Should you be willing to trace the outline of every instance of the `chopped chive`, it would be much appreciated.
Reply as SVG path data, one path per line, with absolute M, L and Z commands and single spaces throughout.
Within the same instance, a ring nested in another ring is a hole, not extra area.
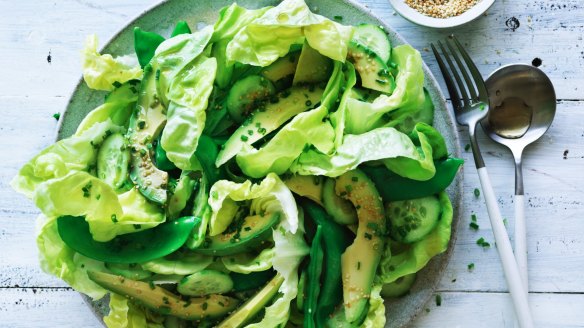
M 136 230 L 141 229 L 141 225 L 139 224 L 133 224 L 133 226 Z
M 469 151 L 471 147 L 470 144 L 466 144 L 464 148 L 464 150 L 468 152 Z
M 477 199 L 480 195 L 480 191 L 477 187 L 476 189 L 475 187 L 474 192 L 475 197 L 477 197 Z
M 154 290 L 155 289 L 155 285 L 153 281 L 150 281 L 149 284 L 150 289 Z
M 115 81 L 111 84 L 116 88 L 118 88 L 122 86 L 122 83 L 118 81 Z
M 477 223 L 473 222 L 472 221 L 469 225 L 470 228 L 476 231 L 479 229 L 479 225 Z
M 357 270 L 360 270 L 361 264 L 361 263 L 359 260 L 357 263 Z
M 253 130 L 249 130 L 247 131 L 250 136 L 253 135 Z
M 442 302 L 442 298 L 440 294 L 437 294 L 435 297 L 435 301 L 437 306 L 441 306 Z
M 373 239 L 372 238 L 372 235 L 368 233 L 364 233 L 364 237 L 369 240 Z
M 378 79 L 375 80 L 375 81 L 380 84 L 384 84 L 383 85 L 387 84 L 387 81 Z
M 484 248 L 486 248 L 490 247 L 490 243 L 489 243 L 482 237 L 480 238 L 476 241 L 476 244 Z
M 246 141 L 248 141 L 248 137 L 244 135 L 241 135 L 241 140 L 245 142 Z
M 343 20 L 343 16 L 337 15 L 336 14 L 333 18 L 335 19 L 333 20 L 341 21 Z
M 346 185 L 345 188 L 348 193 L 350 193 L 352 190 L 352 185 Z
M 473 222 L 477 222 L 477 218 L 476 214 L 471 214 L 471 221 Z
M 111 216 L 111 220 L 113 223 L 117 223 L 118 222 L 117 217 L 117 215 L 116 214 L 112 214 Z
M 206 302 L 204 302 L 201 307 L 202 307 L 203 310 L 206 310 L 208 307 L 208 303 Z
M 57 112 L 58 113 L 55 113 L 52 115 L 54 119 L 58 121 L 60 118 L 60 116 L 61 114 Z
M 309 100 L 308 99 L 305 103 L 306 106 L 311 106 L 312 104 L 313 103 Z
M 467 265 L 467 269 L 470 271 L 474 270 L 475 265 L 474 263 L 470 263 Z
M 504 218 L 503 221 L 504 225 L 507 226 L 508 226 L 508 222 L 507 218 Z

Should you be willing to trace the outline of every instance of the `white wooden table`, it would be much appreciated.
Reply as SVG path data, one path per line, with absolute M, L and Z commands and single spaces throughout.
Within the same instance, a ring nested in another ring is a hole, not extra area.
M 460 29 L 439 32 L 416 26 L 396 15 L 386 0 L 362 0 L 372 11 L 383 18 L 419 50 L 435 75 L 440 76 L 434 59 L 428 50 L 429 42 L 453 32 L 464 42 L 484 75 L 504 64 L 520 62 L 529 63 L 537 56 L 543 60 L 542 69 L 551 76 L 559 100 L 555 121 L 547 135 L 526 151 L 524 169 L 527 204 L 530 299 L 537 327 L 584 327 L 584 124 L 584 6 L 580 0 L 537 1 L 525 0 L 498 0 L 485 17 Z M 100 327 L 98 323 L 79 295 L 60 281 L 42 272 L 39 267 L 34 239 L 34 219 L 38 212 L 31 202 L 11 190 L 8 183 L 22 164 L 53 141 L 57 123 L 51 115 L 64 109 L 69 96 L 80 76 L 80 50 L 86 34 L 97 33 L 101 40 L 107 40 L 132 18 L 157 1 L 147 0 L 116 1 L 112 0 L 14 1 L 0 0 L 0 327 Z M 493 241 L 483 200 L 473 197 L 473 190 L 480 185 L 469 153 L 463 153 L 468 165 L 464 173 L 465 202 L 454 252 L 438 291 L 443 300 L 439 308 L 432 299 L 414 323 L 416 327 L 511 327 L 513 323 L 512 307 L 495 249 L 483 249 L 474 243 L 480 237 Z M 513 168 L 510 153 L 481 136 L 480 141 L 504 217 L 509 218 L 509 231 L 513 232 Z M 480 230 L 476 232 L 468 228 L 472 212 L 477 214 Z M 521 24 L 514 32 L 506 25 L 506 21 L 515 16 Z M 467 265 L 475 262 L 475 269 L 469 273 Z M 467 134 L 461 131 L 463 148 Z

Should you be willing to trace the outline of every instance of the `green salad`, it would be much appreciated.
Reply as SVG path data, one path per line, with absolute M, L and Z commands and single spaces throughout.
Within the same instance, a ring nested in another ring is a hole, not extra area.
M 420 53 L 408 45 L 392 46 L 384 29 L 373 25 L 346 26 L 312 12 L 302 0 L 285 0 L 277 6 L 250 10 L 234 4 L 221 10 L 216 24 L 192 32 L 186 22 L 178 22 L 169 38 L 135 27 L 134 34 L 135 54 L 117 57 L 98 53 L 96 36 L 89 37 L 83 52 L 83 76 L 89 88 L 106 91 L 104 103 L 90 112 L 81 122 L 75 134 L 44 149 L 21 169 L 11 186 L 33 200 L 42 213 L 38 219 L 37 241 L 42 269 L 64 280 L 76 290 L 98 300 L 109 294 L 109 315 L 103 317 L 107 327 L 384 327 L 386 322 L 384 300 L 406 294 L 415 283 L 415 275 L 434 256 L 448 249 L 453 211 L 445 190 L 453 180 L 463 161 L 449 156 L 443 136 L 433 128 L 434 106 L 425 86 Z

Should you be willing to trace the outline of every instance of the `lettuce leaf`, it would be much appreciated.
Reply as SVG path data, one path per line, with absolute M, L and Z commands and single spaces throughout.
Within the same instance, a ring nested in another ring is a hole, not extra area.
M 195 170 L 191 161 L 198 144 L 198 140 L 204 129 L 208 102 L 213 86 L 217 65 L 215 58 L 201 57 L 195 61 L 191 68 L 183 71 L 175 78 L 171 84 L 168 96 L 170 103 L 168 108 L 167 123 L 162 133 L 161 144 L 168 158 L 179 168 L 183 170 Z
M 391 60 L 398 65 L 398 73 L 396 79 L 396 88 L 391 95 L 380 95 L 371 103 L 361 101 L 352 98 L 347 101 L 346 133 L 353 134 L 361 134 L 381 126 L 385 123 L 384 114 L 388 113 L 399 108 L 401 111 L 416 110 L 424 103 L 424 77 L 422 60 L 419 52 L 408 45 L 401 45 L 392 49 Z
M 337 97 L 343 75 L 340 62 L 335 62 L 334 70 L 323 95 L 323 100 L 320 106 L 312 110 L 298 114 L 287 124 L 265 145 L 259 150 L 248 144 L 245 144 L 243 150 L 238 153 L 236 160 L 239 166 L 246 175 L 256 178 L 265 176 L 270 172 L 281 174 L 286 172 L 306 147 L 311 145 L 324 154 L 332 152 L 335 135 L 330 121 L 325 119 Z
M 132 80 L 111 92 L 106 98 L 105 102 L 88 113 L 79 125 L 74 136 L 79 136 L 90 128 L 96 123 L 102 123 L 110 119 L 113 124 L 122 127 L 126 127 L 134 109 L 138 96 L 139 82 L 136 80 Z
M 131 303 L 129 300 L 122 296 L 111 293 L 110 298 L 109 307 L 110 311 L 108 315 L 103 318 L 104 322 L 108 328 L 164 328 L 162 315 L 153 315 L 150 311 L 147 315 L 143 309 Z M 153 316 L 157 321 L 150 320 Z
M 51 274 L 63 280 L 76 290 L 85 294 L 95 299 L 100 299 L 108 292 L 88 278 L 87 274 L 87 270 L 105 271 L 103 263 L 92 260 L 82 256 L 71 249 L 62 241 L 58 233 L 56 218 L 49 218 L 41 214 L 37 219 L 37 236 L 36 240 L 39 253 L 40 264 L 43 271 Z
M 226 39 L 231 40 L 237 33 L 237 32 L 257 18 L 261 16 L 272 7 L 270 6 L 264 7 L 254 10 L 249 10 L 234 3 L 228 7 L 224 7 L 220 10 L 218 19 L 214 26 L 214 31 L 210 42 L 214 43 L 220 40 Z
M 386 320 L 385 311 L 384 299 L 380 295 L 382 285 L 374 285 L 371 291 L 369 302 L 369 309 L 366 318 L 361 327 L 366 328 L 370 328 L 385 327 Z
M 437 140 L 433 139 L 441 135 L 429 125 L 419 122 L 412 133 L 416 136 L 413 141 L 406 135 L 393 128 L 379 128 L 360 135 L 345 135 L 342 145 L 336 149 L 336 153 L 331 156 L 321 153 L 315 150 L 310 150 L 302 154 L 297 161 L 291 167 L 292 172 L 304 175 L 325 175 L 333 177 L 338 176 L 356 167 L 361 163 L 368 161 L 379 160 L 389 169 L 402 176 L 417 180 L 428 180 L 435 174 L 435 168 L 433 162 L 433 152 L 441 156 L 445 154 L 446 147 L 444 141 L 441 137 Z
M 175 77 L 192 62 L 202 54 L 206 47 L 213 33 L 213 29 L 210 25 L 201 30 L 191 34 L 181 34 L 166 40 L 158 46 L 152 59 L 151 64 L 154 71 L 160 70 L 157 89 L 158 93 L 164 105 L 168 107 L 168 99 L 167 94 Z
M 145 229 L 151 228 L 165 221 L 165 216 L 161 208 L 147 201 L 137 189 L 133 188 L 118 196 L 111 186 L 86 172 L 79 171 L 71 173 L 61 178 L 53 179 L 38 185 L 35 190 L 33 197 L 36 206 L 48 217 L 57 217 L 66 215 L 77 216 L 84 216 L 89 225 L 92 236 L 97 241 L 108 241 L 119 235 L 134 232 Z
M 354 67 L 350 62 L 346 62 L 346 77 L 345 90 L 343 93 L 339 102 L 339 105 L 336 111 L 330 115 L 331 122 L 334 127 L 335 137 L 335 148 L 338 148 L 343 142 L 343 136 L 345 132 L 346 119 L 347 103 L 352 93 L 352 89 L 356 83 L 356 75 Z
M 451 235 L 451 227 L 453 216 L 453 208 L 446 192 L 440 192 L 439 197 L 442 208 L 442 213 L 438 224 L 431 233 L 422 240 L 412 244 L 404 252 L 393 254 L 389 257 L 382 257 L 377 273 L 376 279 L 376 283 L 388 284 L 403 276 L 417 272 L 423 268 L 429 261 L 433 257 L 445 251 L 448 247 Z M 386 248 L 391 247 L 390 243 L 386 243 Z M 385 251 L 390 253 L 390 249 Z
M 275 173 L 270 173 L 258 184 L 253 184 L 248 180 L 242 183 L 237 183 L 226 180 L 220 180 L 213 185 L 210 192 L 209 204 L 212 210 L 212 215 L 210 221 L 209 232 L 210 236 L 215 236 L 223 232 L 231 223 L 237 210 L 238 206 L 236 202 L 247 200 L 253 200 L 249 211 L 253 214 L 263 211 L 270 213 L 279 212 L 283 214 L 281 221 L 283 226 L 294 233 L 298 228 L 298 212 L 295 201 L 291 192 Z
M 135 57 L 136 56 L 126 56 L 114 57 L 109 54 L 105 54 L 101 55 L 97 50 L 98 44 L 98 39 L 95 34 L 87 37 L 84 50 L 82 51 L 83 63 L 83 77 L 89 88 L 97 90 L 102 90 L 109 91 L 115 89 L 114 84 L 126 82 L 133 79 L 139 79 L 142 75 L 142 70 Z
M 311 47 L 323 55 L 335 60 L 344 62 L 347 54 L 348 45 L 353 33 L 353 27 L 339 24 L 319 15 L 312 13 L 306 3 L 302 0 L 284 0 L 277 6 L 266 11 L 263 15 L 247 24 L 239 30 L 227 47 L 227 60 L 258 66 L 267 66 L 287 53 L 292 44 L 302 44 L 305 38 Z
M 275 301 L 269 306 L 265 308 L 265 315 L 261 321 L 245 327 L 249 328 L 277 327 L 286 323 L 290 315 L 290 302 L 297 297 L 298 289 L 298 268 L 302 259 L 309 253 L 309 248 L 304 239 L 304 226 L 302 216 L 297 215 L 295 218 L 287 217 L 288 221 L 292 219 L 301 223 L 297 230 L 293 233 L 289 228 L 295 223 L 283 221 L 281 225 L 273 231 L 275 255 L 273 259 L 273 268 L 285 279 L 279 289 L 279 295 Z
M 89 170 L 95 163 L 98 149 L 100 144 L 109 133 L 121 132 L 123 128 L 113 123 L 109 118 L 106 121 L 97 123 L 76 135 L 59 141 L 43 150 L 22 167 L 17 176 L 15 176 L 11 182 L 11 186 L 17 191 L 23 194 L 29 198 L 32 198 L 34 192 L 38 185 L 49 180 L 63 177 L 71 172 Z

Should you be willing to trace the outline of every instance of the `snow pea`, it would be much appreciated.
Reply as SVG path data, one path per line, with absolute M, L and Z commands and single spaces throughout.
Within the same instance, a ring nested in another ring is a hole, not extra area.
M 322 240 L 324 251 L 323 266 L 324 266 L 321 292 L 318 298 L 318 303 L 315 314 L 316 324 L 317 327 L 324 327 L 337 306 L 342 302 L 343 297 L 341 267 L 341 256 L 345 250 L 352 242 L 354 238 L 348 230 L 335 222 L 328 214 L 325 209 L 313 201 L 303 198 L 299 203 L 303 209 L 307 219 L 314 221 L 317 225 L 322 226 L 323 233 Z
M 118 236 L 107 242 L 99 242 L 94 240 L 90 232 L 88 224 L 83 217 L 63 216 L 57 219 L 59 235 L 66 245 L 75 251 L 87 257 L 100 261 L 112 263 L 133 263 L 144 262 L 163 257 L 178 250 L 185 242 L 198 218 L 191 216 L 182 217 L 176 220 L 161 224 L 156 227 L 138 232 Z
M 171 34 L 171 38 L 178 35 L 183 34 L 189 34 L 192 32 L 191 31 L 186 21 L 178 21 L 175 26 Z
M 161 145 L 160 138 L 161 137 L 159 137 L 156 143 L 155 154 L 155 159 L 156 167 L 167 172 L 170 171 L 177 169 L 173 162 L 169 160 L 166 154 L 166 152 Z
M 451 184 L 464 160 L 452 157 L 444 160 L 438 160 L 434 161 L 436 172 L 434 176 L 430 179 L 425 181 L 418 181 L 402 177 L 389 170 L 384 166 L 362 166 L 360 167 L 365 173 L 374 183 L 384 201 L 395 201 L 412 199 L 424 197 L 432 195 L 444 190 Z
M 138 61 L 143 69 L 150 61 L 153 57 L 155 53 L 156 48 L 166 39 L 160 35 L 156 33 L 144 31 L 138 27 L 134 27 L 134 46 Z
M 322 226 L 318 225 L 316 229 L 316 233 L 312 241 L 310 252 L 310 261 L 307 270 L 307 274 L 306 299 L 304 303 L 304 328 L 312 328 L 316 327 L 315 316 L 319 293 L 320 295 L 320 282 L 323 266 L 324 251 L 322 245 Z

